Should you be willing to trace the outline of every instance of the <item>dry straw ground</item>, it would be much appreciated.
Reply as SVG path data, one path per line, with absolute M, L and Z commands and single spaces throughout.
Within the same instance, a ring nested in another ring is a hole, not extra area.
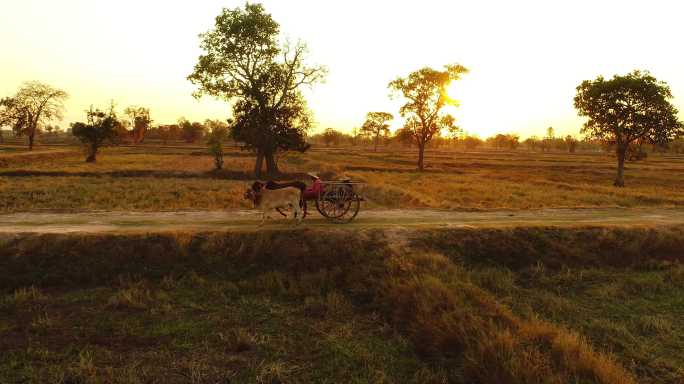
M 682 378 L 683 313 L 684 277 L 679 250 L 684 244 L 683 228 L 635 229 L 444 229 L 347 231 L 343 229 L 152 235 L 10 235 L 0 237 L 0 266 L 9 277 L 0 281 L 0 348 L 0 376 L 8 382 L 82 382 L 307 383 L 311 382 L 434 383 L 674 383 Z
M 346 148 L 315 150 L 302 154 L 290 154 L 280 160 L 281 169 L 294 178 L 302 178 L 307 171 L 317 171 L 327 178 L 343 175 L 368 183 L 363 192 L 368 199 L 367 207 L 405 208 L 486 209 L 520 209 L 562 207 L 607 207 L 684 206 L 684 158 L 670 155 L 653 155 L 646 161 L 627 164 L 627 189 L 612 188 L 615 163 L 611 156 L 599 153 L 583 154 L 482 151 L 478 152 L 444 151 L 433 150 L 428 152 L 426 173 L 415 172 L 415 152 L 400 150 L 376 153 Z M 19 152 L 0 154 L 0 212 L 50 209 L 59 210 L 143 210 L 230 209 L 248 206 L 241 199 L 242 191 L 249 180 L 253 159 L 249 154 L 235 150 L 227 153 L 225 171 L 212 172 L 212 161 L 203 148 L 143 148 L 110 148 L 100 156 L 97 164 L 84 164 L 82 155 L 76 150 L 54 150 L 32 155 Z
M 1 235 L 0 244 L 0 376 L 6 382 L 117 383 L 253 383 L 448 383 L 677 383 L 684 379 L 684 306 L 683 227 L 584 228 L 522 228 L 507 229 L 422 229 L 404 230 L 319 228 L 288 231 L 106 235 Z M 629 165 L 626 189 L 612 188 L 613 159 L 600 154 L 543 154 L 492 152 L 431 152 L 425 174 L 413 172 L 413 154 L 326 150 L 281 158 L 282 169 L 293 174 L 315 169 L 328 177 L 345 174 L 370 183 L 365 190 L 370 207 L 431 207 L 465 209 L 601 206 L 682 206 L 682 159 L 654 156 L 646 162 Z M 228 209 L 242 206 L 241 191 L 249 179 L 250 157 L 231 151 L 225 172 L 211 173 L 211 159 L 197 148 L 144 149 L 117 148 L 106 151 L 96 165 L 86 165 L 78 151 L 50 150 L 26 160 L 21 153 L 0 155 L 0 207 L 4 212 L 43 209 L 171 210 L 176 209 Z

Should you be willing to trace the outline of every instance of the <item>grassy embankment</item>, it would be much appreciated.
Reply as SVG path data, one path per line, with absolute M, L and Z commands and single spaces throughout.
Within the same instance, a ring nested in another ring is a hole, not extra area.
M 588 383 L 675 382 L 683 377 L 684 356 L 675 352 L 684 349 L 684 269 L 683 265 L 684 228 L 479 229 L 387 230 L 300 230 L 283 232 L 144 235 L 5 235 L 0 241 L 1 298 L 0 313 L 0 376 L 8 381 L 117 382 L 336 382 L 494 383 L 509 382 Z
M 628 164 L 626 174 L 627 188 L 619 189 L 612 187 L 615 163 L 610 156 L 603 154 L 585 154 L 510 152 L 485 151 L 481 152 L 429 151 L 427 156 L 428 172 L 416 173 L 413 151 L 372 152 L 352 149 L 339 150 L 321 149 L 302 154 L 290 154 L 279 161 L 281 169 L 295 178 L 302 178 L 305 172 L 313 170 L 321 172 L 326 177 L 345 174 L 369 184 L 362 190 L 368 199 L 367 208 L 519 209 L 571 207 L 678 207 L 684 206 L 684 157 L 652 155 L 647 161 Z M 251 180 L 252 157 L 246 152 L 230 151 L 226 154 L 225 171 L 212 173 L 212 161 L 203 148 L 182 148 L 129 147 L 105 149 L 96 164 L 85 164 L 79 151 L 37 154 L 29 157 L 24 153 L 0 154 L 0 212 L 36 210 L 113 210 L 128 211 L 232 209 L 249 207 L 241 198 L 245 185 Z

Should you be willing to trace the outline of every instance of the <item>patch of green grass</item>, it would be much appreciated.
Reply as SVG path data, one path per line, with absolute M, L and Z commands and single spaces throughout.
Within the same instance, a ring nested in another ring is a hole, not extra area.
M 378 316 L 357 313 L 346 297 L 334 292 L 318 300 L 327 308 L 323 316 L 311 316 L 311 302 L 304 297 L 276 293 L 272 295 L 237 293 L 235 284 L 206 275 L 192 273 L 180 279 L 169 276 L 159 280 L 133 281 L 127 278 L 120 284 L 89 289 L 79 289 L 53 294 L 42 309 L 24 308 L 23 314 L 33 316 L 27 329 L 36 336 L 29 341 L 23 335 L 22 329 L 1 327 L 0 344 L 4 352 L 0 358 L 0 375 L 4 382 L 109 382 L 116 383 L 145 382 L 197 383 L 229 381 L 239 383 L 266 382 L 317 382 L 321 383 L 414 382 L 414 372 L 436 375 L 429 366 L 417 359 L 409 343 L 384 325 Z M 0 311 L 0 324 L 13 323 L 12 317 Z M 114 298 L 111 302 L 102 302 L 102 296 Z M 161 312 L 166 303 L 170 309 Z M 157 292 L 165 292 L 161 300 Z
M 638 374 L 640 383 L 676 382 L 684 377 L 684 355 L 678 352 L 684 344 L 684 324 L 679 319 L 684 319 L 684 287 L 664 283 L 672 274 L 676 275 L 681 266 L 675 264 L 668 268 L 656 271 L 635 269 L 611 268 L 546 269 L 543 273 L 529 273 L 526 269 L 515 272 L 519 284 L 505 292 L 483 286 L 502 299 L 507 300 L 518 313 L 528 313 L 530 309 L 550 321 L 579 330 L 600 349 L 612 351 L 623 364 Z M 471 273 L 475 276 L 481 274 L 480 268 L 476 267 Z
M 680 362 L 674 351 L 682 347 L 678 319 L 684 316 L 680 281 L 681 271 L 674 254 L 681 243 L 681 227 L 664 228 L 529 228 L 485 230 L 449 229 L 379 229 L 349 230 L 325 228 L 290 231 L 108 235 L 13 235 L 0 250 L 1 267 L 7 272 L 1 286 L 5 297 L 33 297 L 19 288 L 34 285 L 48 298 L 28 305 L 11 305 L 0 308 L 0 322 L 4 324 L 0 347 L 10 352 L 0 362 L 0 372 L 16 382 L 23 376 L 38 381 L 57 381 L 55 377 L 74 377 L 86 382 L 154 381 L 163 375 L 171 382 L 254 382 L 274 380 L 289 382 L 542 382 L 655 382 L 657 377 L 675 378 Z M 27 354 L 28 347 L 48 351 L 49 361 Z

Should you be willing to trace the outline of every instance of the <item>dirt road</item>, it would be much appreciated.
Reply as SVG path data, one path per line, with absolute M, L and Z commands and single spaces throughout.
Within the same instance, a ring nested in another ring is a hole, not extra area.
M 518 211 L 480 211 L 474 212 L 427 210 L 363 210 L 353 223 L 344 225 L 329 223 L 316 213 L 307 217 L 300 227 L 366 228 L 371 227 L 500 227 L 533 226 L 624 225 L 661 225 L 684 224 L 684 209 L 630 209 L 607 208 L 603 209 L 553 209 Z M 258 229 L 259 217 L 257 212 L 245 210 L 227 211 L 144 212 L 37 213 L 17 213 L 0 215 L 0 233 L 25 233 L 116 232 L 157 232 L 187 230 L 194 231 L 226 231 Z M 276 214 L 262 228 L 292 228 L 291 222 Z

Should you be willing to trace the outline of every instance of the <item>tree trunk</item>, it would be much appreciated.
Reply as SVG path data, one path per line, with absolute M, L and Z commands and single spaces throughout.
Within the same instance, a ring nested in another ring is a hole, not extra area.
M 265 155 L 267 169 L 267 173 L 269 177 L 273 177 L 278 175 L 279 171 L 275 159 L 274 153 L 268 152 Z
M 35 132 L 30 132 L 28 136 L 29 143 L 28 148 L 30 152 L 33 148 L 34 142 Z
M 425 143 L 420 144 L 419 142 L 419 149 L 418 166 L 418 170 L 422 172 L 424 169 L 424 159 Z
M 90 150 L 89 148 L 89 153 L 85 161 L 87 162 L 85 163 L 94 163 L 96 162 L 97 148 L 95 145 L 91 145 Z
M 376 135 L 374 142 L 374 152 L 377 152 L 378 143 L 379 139 L 379 135 Z
M 255 178 L 260 179 L 261 177 L 261 172 L 263 163 L 264 155 L 262 151 L 263 150 L 257 150 L 257 155 L 255 164 L 254 173 Z
M 618 163 L 617 170 L 617 175 L 614 184 L 615 187 L 624 187 L 624 167 L 626 154 L 627 150 L 626 146 L 618 145 L 616 151 Z
M 222 153 L 215 156 L 215 168 L 218 170 L 222 170 L 222 169 L 224 162 L 223 154 Z

